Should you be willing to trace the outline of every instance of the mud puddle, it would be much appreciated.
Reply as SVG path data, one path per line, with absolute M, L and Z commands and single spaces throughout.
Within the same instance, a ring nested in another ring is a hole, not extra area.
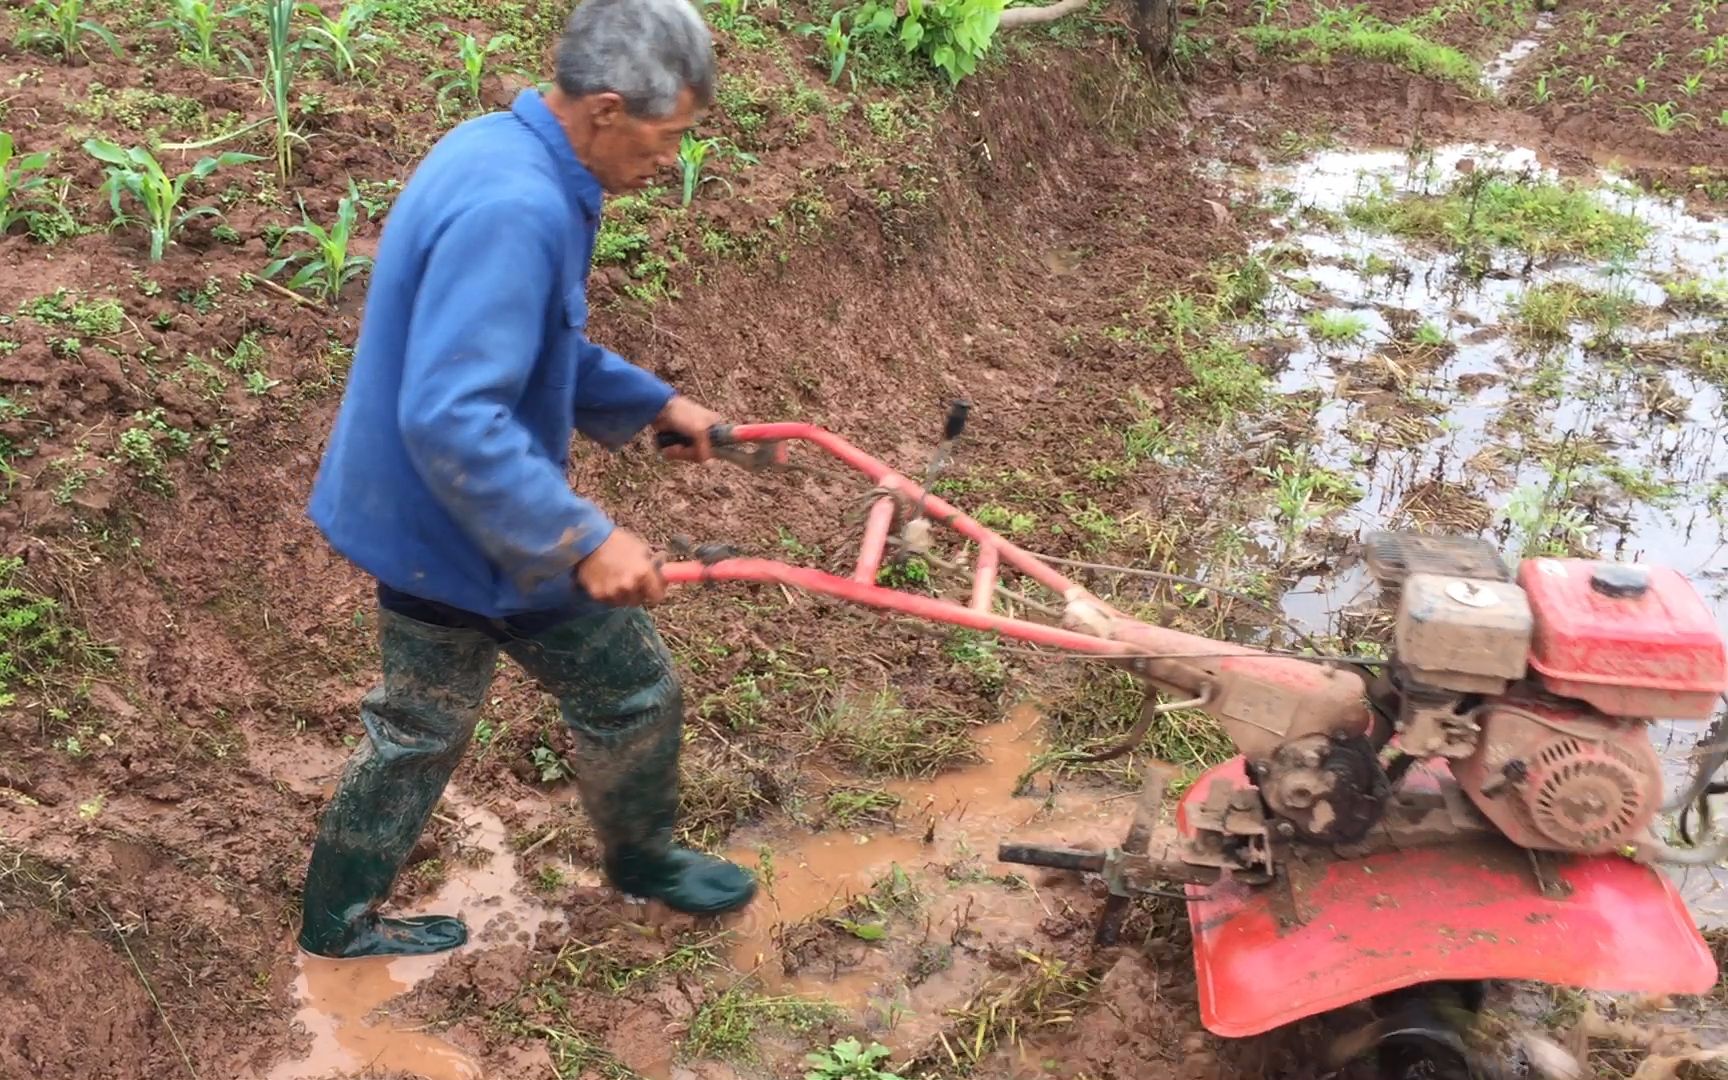
M 1482 80 L 1486 87 L 1497 96 L 1503 96 L 1506 87 L 1522 62 L 1534 53 L 1555 24 L 1553 13 L 1544 12 L 1539 14 L 1529 36 L 1515 41 L 1497 57 L 1482 68 Z
M 389 1003 L 414 989 L 458 953 L 518 936 L 530 937 L 540 926 L 559 920 L 558 914 L 531 900 L 518 888 L 519 878 L 504 823 L 492 813 L 469 804 L 451 790 L 437 812 L 455 819 L 463 830 L 462 849 L 473 857 L 447 860 L 447 876 L 434 896 L 399 910 L 400 914 L 457 914 L 467 922 L 470 940 L 464 948 L 437 956 L 332 960 L 297 952 L 298 975 L 294 987 L 299 1006 L 295 1019 L 311 1038 L 311 1049 L 304 1057 L 280 1063 L 264 1075 L 264 1080 L 329 1080 L 370 1070 L 434 1080 L 482 1080 L 487 1074 L 477 1060 L 431 1032 L 389 1018 Z M 314 773 L 296 766 L 296 781 L 314 784 L 327 795 L 342 764 L 339 759 Z
M 878 1040 L 896 1050 L 915 1048 L 944 1028 L 990 975 L 991 954 L 1013 956 L 1023 949 L 1029 927 L 1059 922 L 1074 909 L 1088 916 L 1095 905 L 1076 878 L 1041 881 L 1041 871 L 996 862 L 997 844 L 1008 838 L 1065 846 L 1102 847 L 1118 842 L 1132 812 L 1132 798 L 1076 788 L 1015 793 L 1043 748 L 1037 734 L 1043 721 L 1035 707 L 1023 705 L 973 734 L 983 761 L 925 782 L 891 782 L 885 789 L 902 800 L 894 824 L 791 834 L 783 830 L 740 834 L 729 857 L 755 867 L 768 884 L 762 897 L 732 927 L 731 963 L 738 972 L 755 976 L 768 992 L 824 1000 L 861 1017 Z
M 1439 193 L 1473 169 L 1554 179 L 1526 149 L 1456 144 L 1416 159 L 1399 150 L 1330 152 L 1259 176 L 1283 208 L 1279 244 L 1300 265 L 1280 271 L 1269 308 L 1276 332 L 1295 344 L 1278 378 L 1279 392 L 1319 394 L 1306 460 L 1353 481 L 1360 494 L 1325 524 L 1354 537 L 1385 527 L 1492 535 L 1512 562 L 1525 553 L 1568 551 L 1671 566 L 1687 575 L 1724 623 L 1728 625 L 1728 410 L 1722 389 L 1681 365 L 1684 344 L 1701 333 L 1724 341 L 1723 313 L 1683 313 L 1665 303 L 1675 283 L 1728 281 L 1728 223 L 1698 219 L 1676 205 L 1636 192 L 1605 172 L 1596 194 L 1602 204 L 1646 224 L 1650 240 L 1636 255 L 1612 260 L 1530 260 L 1503 251 L 1480 279 L 1458 274 L 1455 254 L 1354 225 L 1345 211 L 1368 194 Z M 1262 537 L 1283 565 L 1321 563 L 1284 595 L 1284 611 L 1310 629 L 1347 637 L 1350 619 L 1378 602 L 1362 566 L 1292 551 L 1298 542 Z M 1520 327 L 1520 307 L 1535 290 L 1601 297 L 1622 315 L 1607 322 L 1579 311 L 1537 344 Z M 1703 723 L 1659 723 L 1652 731 L 1674 786 L 1686 775 Z M 1702 920 L 1728 923 L 1728 895 L 1709 874 L 1693 872 L 1684 885 Z M 1437 348 L 1411 347 L 1415 327 Z M 1278 254 L 1270 242 L 1259 249 L 1269 260 Z M 1340 341 L 1339 325 L 1356 332 Z

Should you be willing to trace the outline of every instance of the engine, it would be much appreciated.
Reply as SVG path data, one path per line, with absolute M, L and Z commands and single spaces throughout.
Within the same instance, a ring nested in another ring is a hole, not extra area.
M 1647 729 L 1652 718 L 1707 719 L 1728 685 L 1728 648 L 1709 608 L 1683 576 L 1669 569 L 1585 560 L 1541 558 L 1524 561 L 1514 579 L 1491 546 L 1482 540 L 1381 533 L 1369 539 L 1366 553 L 1371 572 L 1398 601 L 1391 672 L 1398 747 L 1417 758 L 1449 758 L 1454 776 L 1474 805 L 1510 840 L 1529 849 L 1582 853 L 1612 852 L 1645 836 L 1663 801 L 1663 775 Z

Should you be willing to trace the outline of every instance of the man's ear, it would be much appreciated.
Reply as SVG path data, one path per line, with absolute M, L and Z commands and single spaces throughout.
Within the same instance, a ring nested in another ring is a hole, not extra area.
M 614 92 L 607 91 L 595 96 L 591 117 L 593 125 L 600 128 L 613 126 L 623 121 L 628 115 L 621 96 Z

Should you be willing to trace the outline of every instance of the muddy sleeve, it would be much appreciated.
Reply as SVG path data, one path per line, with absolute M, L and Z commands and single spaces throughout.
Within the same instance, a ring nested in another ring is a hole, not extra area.
M 558 228 L 526 201 L 504 200 L 462 210 L 433 243 L 412 308 L 397 416 L 409 457 L 435 498 L 503 573 L 526 592 L 567 572 L 611 535 L 612 523 L 596 505 L 573 492 L 560 465 L 535 449 L 534 437 L 517 416 L 517 407 L 537 363 L 562 257 L 552 240 Z
M 587 343 L 588 356 L 579 368 L 580 373 L 575 396 L 575 425 L 585 436 L 611 448 L 620 447 L 653 421 L 673 395 L 673 388 L 652 374 L 602 346 Z

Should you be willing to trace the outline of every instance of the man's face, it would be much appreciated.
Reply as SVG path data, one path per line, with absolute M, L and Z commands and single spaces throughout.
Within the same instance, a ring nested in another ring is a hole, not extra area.
M 603 95 L 594 114 L 594 137 L 585 163 L 609 194 L 622 194 L 651 186 L 658 175 L 676 165 L 681 137 L 699 121 L 701 112 L 694 93 L 687 88 L 680 93 L 677 106 L 670 116 L 659 118 L 638 118 L 630 115 L 616 95 Z

